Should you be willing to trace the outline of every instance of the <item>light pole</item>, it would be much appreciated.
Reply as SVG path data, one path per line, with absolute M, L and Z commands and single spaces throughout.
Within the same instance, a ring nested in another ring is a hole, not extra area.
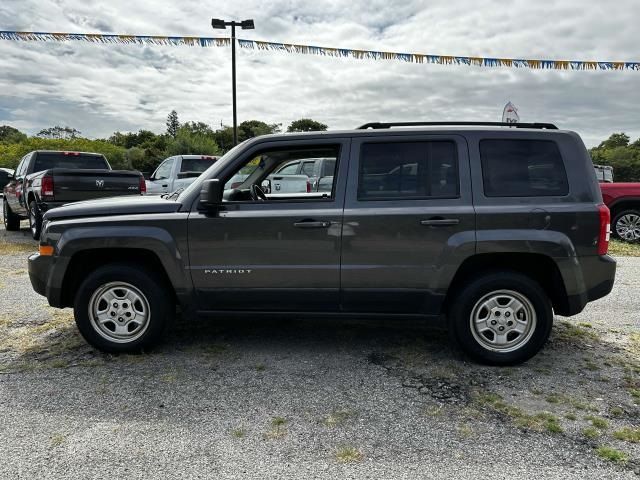
M 235 51 L 236 43 L 235 27 L 239 26 L 243 29 L 255 29 L 254 22 L 251 18 L 240 22 L 234 21 L 227 21 L 220 19 L 212 19 L 211 24 L 213 29 L 226 29 L 227 26 L 231 26 L 232 67 L 232 97 L 233 119 L 233 146 L 237 145 L 237 115 L 236 92 L 236 55 Z

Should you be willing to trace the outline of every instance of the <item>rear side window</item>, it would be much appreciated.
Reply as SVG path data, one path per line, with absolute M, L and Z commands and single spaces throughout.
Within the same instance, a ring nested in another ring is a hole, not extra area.
M 362 145 L 359 165 L 358 200 L 417 199 L 440 198 L 454 198 L 459 195 L 458 166 L 456 144 L 451 141 L 428 141 L 424 142 L 407 142 L 367 143 Z
M 564 164 L 559 150 L 555 142 L 543 140 L 520 140 L 494 139 L 480 141 L 480 150 L 484 189 L 485 196 L 490 197 L 566 196 L 569 192 L 568 183 Z
M 208 159 L 203 159 L 183 158 L 181 165 L 180 172 L 197 172 L 201 173 L 207 170 L 216 160 L 212 158 Z
M 33 171 L 36 172 L 56 168 L 79 169 L 107 169 L 109 168 L 105 158 L 99 155 L 90 155 L 72 152 L 53 152 L 49 153 L 37 153 Z

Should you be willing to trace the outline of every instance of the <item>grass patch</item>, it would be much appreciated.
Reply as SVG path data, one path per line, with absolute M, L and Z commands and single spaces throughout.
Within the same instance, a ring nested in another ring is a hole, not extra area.
M 336 410 L 331 413 L 324 419 L 323 424 L 328 427 L 333 428 L 341 425 L 345 423 L 350 418 L 354 416 L 354 412 L 350 410 L 344 409 L 342 410 Z
M 55 434 L 50 437 L 50 442 L 52 447 L 56 447 L 62 445 L 66 439 L 65 435 L 59 434 Z
M 266 370 L 266 366 L 263 364 L 259 364 L 255 366 L 256 371 L 261 372 Z
M 614 438 L 625 441 L 633 443 L 640 443 L 640 428 L 625 427 L 619 430 L 618 430 L 613 433 Z
M 540 412 L 533 414 L 529 414 L 517 407 L 507 404 L 499 394 L 484 392 L 476 395 L 476 401 L 482 405 L 488 407 L 501 414 L 511 419 L 519 428 L 542 432 L 545 431 L 552 433 L 561 433 L 563 430 L 558 417 L 549 412 Z
M 473 428 L 468 424 L 464 423 L 466 424 L 459 425 L 457 428 L 458 433 L 464 438 L 468 438 L 472 436 L 474 432 Z
M 287 433 L 286 426 L 288 422 L 285 418 L 281 417 L 274 417 L 271 421 L 271 429 L 265 433 L 265 437 L 269 439 L 276 439 L 284 437 Z
M 590 327 L 585 327 L 577 323 L 577 325 L 567 321 L 561 321 L 555 329 L 555 335 L 558 340 L 565 342 L 571 343 L 587 341 L 595 341 L 599 340 L 599 336 L 597 332 Z
M 622 408 L 618 407 L 612 407 L 609 412 L 610 414 L 611 415 L 615 417 L 619 417 L 623 415 L 624 414 L 624 410 Z
M 35 253 L 38 249 L 37 245 L 29 243 L 18 243 L 0 242 L 0 255 L 12 255 L 24 253 Z
M 574 421 L 577 420 L 577 416 L 575 414 L 571 413 L 566 413 L 565 416 L 566 419 Z
M 336 451 L 335 456 L 338 461 L 342 463 L 348 463 L 357 462 L 362 460 L 364 456 L 362 452 L 358 448 L 351 446 L 345 446 L 339 447 Z
M 612 239 L 609 244 L 609 254 L 616 256 L 631 256 L 636 257 L 640 256 L 640 243 L 634 243 L 624 242 L 616 239 Z
M 618 450 L 611 447 L 605 446 L 601 446 L 596 449 L 597 455 L 601 458 L 605 460 L 617 463 L 624 463 L 628 460 L 628 456 L 624 453 Z
M 555 394 L 550 394 L 552 395 L 548 395 L 545 399 L 548 403 L 556 404 L 561 402 L 563 399 L 561 395 Z
M 600 432 L 597 428 L 591 427 L 587 427 L 582 430 L 583 435 L 588 438 L 592 439 L 596 438 L 600 436 Z
M 231 435 L 236 438 L 243 438 L 246 436 L 246 432 L 244 429 L 240 428 L 236 428 L 236 429 L 231 430 Z
M 590 415 L 592 416 L 586 416 L 585 419 L 586 420 L 590 421 L 593 426 L 599 429 L 603 430 L 607 429 L 609 425 L 608 421 L 603 418 Z

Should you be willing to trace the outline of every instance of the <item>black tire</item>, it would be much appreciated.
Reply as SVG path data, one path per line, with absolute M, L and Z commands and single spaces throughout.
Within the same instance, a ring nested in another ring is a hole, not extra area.
M 614 236 L 624 241 L 635 243 L 640 242 L 640 210 L 630 209 L 617 213 L 613 220 L 611 229 Z
M 175 305 L 172 295 L 167 292 L 168 287 L 164 282 L 157 280 L 158 276 L 151 273 L 143 268 L 114 263 L 99 268 L 86 277 L 78 289 L 74 303 L 74 315 L 78 329 L 87 342 L 99 350 L 109 353 L 139 353 L 153 347 L 161 340 L 164 329 L 172 322 L 175 314 Z M 107 309 L 103 315 L 114 320 L 108 320 L 100 327 L 95 314 L 90 314 L 95 305 L 99 313 L 106 303 Z M 126 299 L 120 294 L 129 290 L 140 297 L 140 304 L 144 308 L 134 305 L 135 301 L 128 304 Z M 111 304 L 102 299 L 101 291 L 118 290 L 119 286 L 121 291 Z M 147 312 L 145 326 L 136 330 L 135 320 L 138 316 L 138 312 L 143 312 L 146 306 Z M 124 323 L 119 327 L 129 330 L 118 339 L 117 322 L 122 318 Z M 130 321 L 124 316 L 128 314 L 126 310 L 134 316 L 129 315 Z M 111 311 L 118 312 L 111 318 Z M 134 329 L 129 328 L 132 324 Z
M 3 200 L 3 221 L 6 231 L 18 231 L 20 228 L 20 220 L 19 216 L 12 212 L 5 197 Z
M 39 240 L 42 226 L 42 214 L 35 200 L 32 200 L 29 204 L 29 223 L 32 236 L 35 240 Z
M 468 355 L 479 362 L 492 365 L 512 365 L 521 363 L 533 357 L 545 344 L 550 334 L 553 323 L 553 314 L 550 300 L 540 285 L 529 277 L 513 271 L 492 271 L 468 281 L 449 303 L 448 319 L 451 339 Z M 524 307 L 515 311 L 502 305 L 509 298 L 514 299 Z M 490 310 L 484 305 L 495 298 L 497 303 L 494 309 Z M 499 341 L 498 333 L 506 340 L 505 345 L 488 344 Z M 522 318 L 521 327 L 514 326 L 516 317 Z M 521 333 L 514 330 L 517 328 L 528 329 Z M 485 327 L 484 333 L 478 331 Z M 485 321 L 475 322 L 478 318 Z

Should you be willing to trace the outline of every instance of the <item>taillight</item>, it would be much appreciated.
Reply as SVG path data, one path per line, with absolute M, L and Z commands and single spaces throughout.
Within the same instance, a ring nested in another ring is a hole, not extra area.
M 611 230 L 610 229 L 610 210 L 606 205 L 602 204 L 598 206 L 600 224 L 600 228 L 598 242 L 598 255 L 606 255 L 608 251 Z
M 307 178 L 306 189 L 307 193 L 311 193 L 311 184 L 309 180 Z
M 80 156 L 80 152 L 70 152 L 64 151 L 66 152 L 61 152 L 66 156 Z
M 140 176 L 139 183 L 139 191 L 141 195 L 146 194 L 147 189 L 146 188 L 146 184 L 145 180 L 143 176 Z
M 41 196 L 44 197 L 53 198 L 54 194 L 54 181 L 52 176 L 42 176 L 41 185 Z

